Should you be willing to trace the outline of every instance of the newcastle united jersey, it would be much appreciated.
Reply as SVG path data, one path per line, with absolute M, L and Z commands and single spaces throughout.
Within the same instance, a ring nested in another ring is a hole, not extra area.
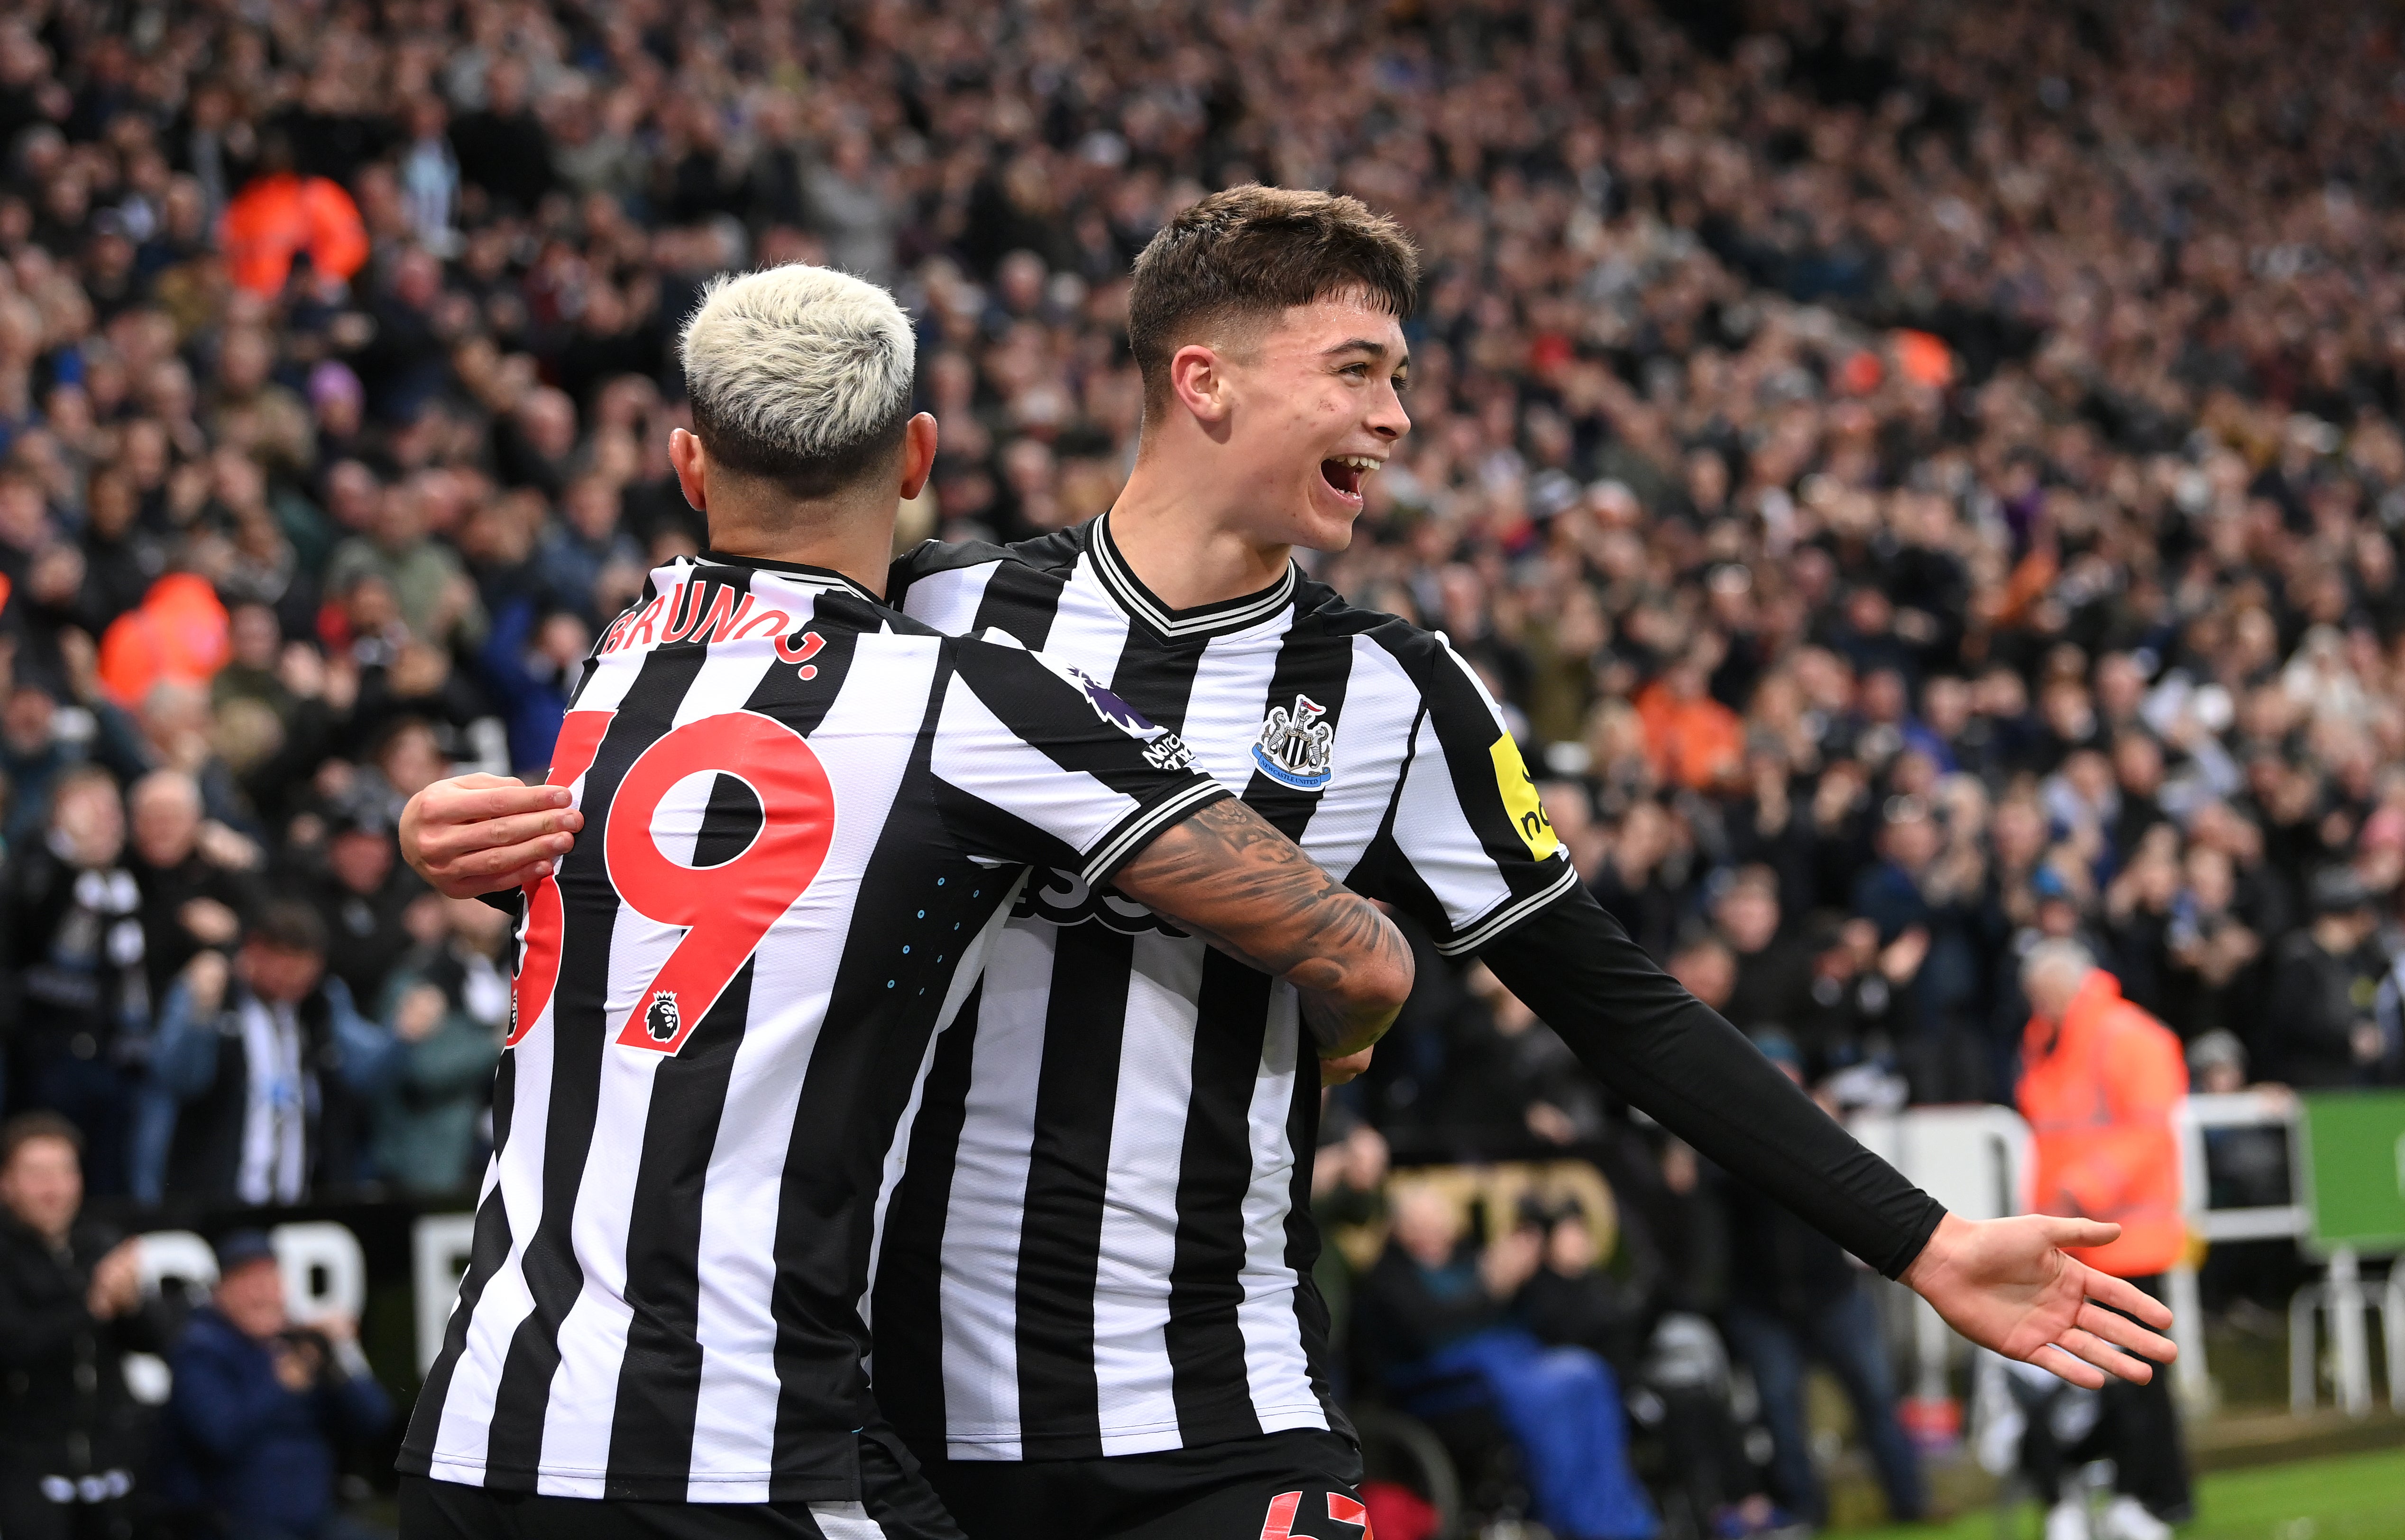
M 1327 1319 L 1309 1280 L 1318 1243 L 1306 1209 L 1319 1093 L 1316 1065 L 1291 987 L 1244 966 L 1065 864 L 1030 878 L 995 943 L 981 987 L 938 1045 L 885 1224 L 871 1311 L 879 1404 L 902 1432 L 959 1460 L 1071 1458 L 1170 1449 L 1281 1430 L 1343 1426 L 1314 1365 Z M 1468 953 L 1573 889 L 1577 881 L 1492 700 L 1441 637 L 1351 606 L 1294 570 L 1260 595 L 1173 612 L 1139 583 L 1112 547 L 1104 520 L 1012 548 L 925 545 L 895 565 L 895 602 L 939 631 L 1006 635 L 1076 668 L 1181 738 L 1199 764 L 1352 888 L 1411 912 L 1450 954 Z

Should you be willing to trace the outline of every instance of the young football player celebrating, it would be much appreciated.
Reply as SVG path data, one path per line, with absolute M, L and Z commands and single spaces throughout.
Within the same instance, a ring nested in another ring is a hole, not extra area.
M 2110 1374 L 2141 1380 L 2173 1355 L 2163 1308 L 2076 1259 L 2117 1226 L 2047 1216 L 1962 1222 L 1862 1147 L 1727 1024 L 1653 964 L 1578 882 L 1493 700 L 1442 636 L 1354 607 L 1296 568 L 1291 548 L 1344 549 L 1372 475 L 1410 427 L 1400 398 L 1418 259 L 1400 230 L 1351 198 L 1246 186 L 1206 197 L 1163 228 L 1136 263 L 1129 330 L 1147 392 L 1136 466 L 1114 508 L 1088 525 L 1008 547 L 926 544 L 894 564 L 891 600 L 941 631 L 1007 635 L 1076 666 L 1190 746 L 1198 763 L 1348 886 L 1413 915 L 1448 956 L 1480 958 L 1610 1085 L 1722 1166 L 1776 1196 L 1871 1266 L 1920 1291 L 1962 1336 L 2091 1387 Z M 940 1040 L 883 1226 L 871 1312 L 877 1399 L 975 1540 L 1358 1533 L 1358 1452 L 1316 1366 L 1327 1318 L 1309 1276 L 1318 1245 L 1306 1211 L 1319 1078 L 1292 1029 L 1294 995 L 1123 896 L 1063 872 L 1030 884 L 958 1023 Z M 579 821 L 545 789 L 471 776 L 421 791 L 403 819 L 407 856 L 446 892 L 495 890 L 535 879 L 570 847 Z M 1540 1517 L 1579 1535 L 1580 1471 L 1536 1468 Z

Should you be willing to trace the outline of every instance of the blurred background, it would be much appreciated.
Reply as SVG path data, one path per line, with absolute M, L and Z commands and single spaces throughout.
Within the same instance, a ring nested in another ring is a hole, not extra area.
M 1303 560 L 1353 600 L 1444 631 L 1498 695 L 1582 877 L 1643 946 L 1920 1183 L 1974 1216 L 2038 1204 L 2020 961 L 2041 941 L 2073 941 L 2171 1035 L 2139 1174 L 2184 1215 L 2160 1286 L 2180 1313 L 2182 1439 L 2016 1378 L 1625 1107 L 1484 971 L 1422 953 L 1419 993 L 1367 1076 L 1335 1094 L 1315 1183 L 1342 1363 L 1383 1493 L 1382 1535 L 1537 1535 L 1524 1455 L 1487 1412 L 1413 1391 L 1413 1363 L 1463 1336 L 1511 1331 L 1609 1367 L 1634 1486 L 1666 1534 L 1798 1533 L 1938 1513 L 1984 1534 L 2082 1503 L 2112 1531 L 2110 1459 L 2194 1467 L 2146 1505 L 2211 1536 L 2405 1533 L 2405 1272 L 2386 1274 L 2405 1238 L 2405 21 L 2392 5 L 1749 0 L 1022 3 L 744 0 L 27 0 L 0 13 L 0 1008 L 9 1133 L 0 1145 L 0 1505 L 11 1538 L 185 1530 L 321 1536 L 382 1523 L 393 1431 L 439 1337 L 485 1153 L 511 961 L 505 920 L 427 892 L 395 858 L 401 802 L 445 773 L 541 771 L 583 653 L 654 563 L 701 545 L 664 451 L 684 413 L 673 331 L 713 273 L 802 259 L 892 285 L 913 315 L 943 453 L 902 538 L 1020 539 L 1104 511 L 1132 456 L 1142 393 L 1122 329 L 1129 261 L 1173 211 L 1248 179 L 1352 192 L 1404 222 L 1427 256 L 1404 441 L 1346 553 Z

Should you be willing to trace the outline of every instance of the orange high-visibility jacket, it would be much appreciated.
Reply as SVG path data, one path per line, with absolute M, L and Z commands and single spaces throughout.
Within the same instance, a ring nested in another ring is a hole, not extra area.
M 255 179 L 230 203 L 221 217 L 220 241 L 232 283 L 271 298 L 283 290 L 294 256 L 306 251 L 317 274 L 346 280 L 367 261 L 371 245 L 356 204 L 340 185 L 324 177 L 281 173 Z
M 2123 999 L 2112 974 L 2092 970 L 2066 1010 L 2059 1034 L 2034 1016 L 2026 1029 L 2018 1106 L 2034 1131 L 2035 1208 L 2040 1212 L 2118 1223 L 2124 1233 L 2112 1244 L 2074 1253 L 2083 1261 L 2114 1277 L 2135 1278 L 2163 1272 L 2179 1258 L 2187 1238 L 2180 1212 L 2180 1174 L 2171 1109 L 2187 1090 L 2187 1070 L 2178 1038 L 2144 1010 Z

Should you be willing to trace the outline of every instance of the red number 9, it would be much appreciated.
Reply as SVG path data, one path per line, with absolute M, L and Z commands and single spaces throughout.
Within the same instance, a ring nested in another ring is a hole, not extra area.
M 621 898 L 640 915 L 687 930 L 638 1001 L 616 1041 L 623 1045 L 675 1054 L 776 921 L 816 877 L 831 844 L 835 815 L 834 791 L 815 753 L 797 733 L 763 714 L 740 711 L 706 717 L 670 731 L 638 756 L 612 798 L 604 846 L 609 875 Z M 691 868 L 661 852 L 653 831 L 653 817 L 670 789 L 690 777 L 710 771 L 738 777 L 762 804 L 761 830 L 741 854 L 719 865 Z

